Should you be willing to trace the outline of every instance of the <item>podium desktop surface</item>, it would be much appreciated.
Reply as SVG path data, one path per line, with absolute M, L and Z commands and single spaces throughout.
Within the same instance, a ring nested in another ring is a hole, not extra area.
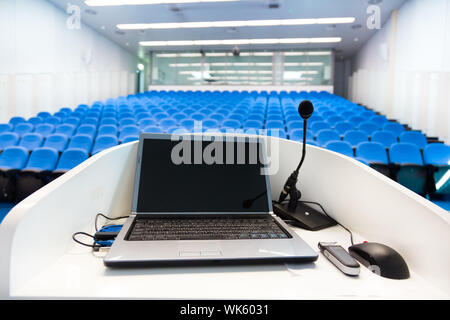
M 53 298 L 124 299 L 448 299 L 450 295 L 450 254 L 447 247 L 450 240 L 448 213 L 435 205 L 355 160 L 324 149 L 308 146 L 307 156 L 300 173 L 298 185 L 303 195 L 302 199 L 320 202 L 330 215 L 352 231 L 355 244 L 365 240 L 383 243 L 398 251 L 405 259 L 412 275 L 408 280 L 393 280 L 381 277 L 362 266 L 359 277 L 347 277 L 321 254 L 316 262 L 303 264 L 243 265 L 225 266 L 111 269 L 104 266 L 102 258 L 105 253 L 95 253 L 89 248 L 78 245 L 71 239 L 75 231 L 94 233 L 94 217 L 100 212 L 114 218 L 130 213 L 137 147 L 137 142 L 131 142 L 105 151 L 91 158 L 38 191 L 14 207 L 0 226 L 0 299 Z M 296 166 L 301 154 L 301 144 L 292 141 L 267 137 L 270 166 L 269 171 L 273 199 L 277 197 L 287 177 Z M 351 245 L 348 232 L 338 225 L 319 231 L 308 231 L 292 227 L 315 251 L 319 241 L 337 242 L 345 248 Z

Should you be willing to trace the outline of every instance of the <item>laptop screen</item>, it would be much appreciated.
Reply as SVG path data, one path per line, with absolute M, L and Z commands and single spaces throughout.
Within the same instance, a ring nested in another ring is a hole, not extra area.
M 181 142 L 168 139 L 158 139 L 146 138 L 141 141 L 142 152 L 138 182 L 135 186 L 138 198 L 134 200 L 134 207 L 137 213 L 182 213 L 206 212 L 210 213 L 241 212 L 269 212 L 268 187 L 263 162 L 261 141 L 252 140 L 248 141 L 202 141 L 197 141 L 185 139 Z

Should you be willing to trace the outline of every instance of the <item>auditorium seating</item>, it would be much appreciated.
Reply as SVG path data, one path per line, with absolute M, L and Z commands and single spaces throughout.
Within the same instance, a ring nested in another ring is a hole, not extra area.
M 0 170 L 2 174 L 0 184 L 3 190 L 9 189 L 2 201 L 19 200 L 46 183 L 66 172 L 90 157 L 106 149 L 125 143 L 137 140 L 141 132 L 160 133 L 183 133 L 198 130 L 205 132 L 226 132 L 231 129 L 235 132 L 275 136 L 302 142 L 304 123 L 297 110 L 299 103 L 306 99 L 312 101 L 316 112 L 309 118 L 306 142 L 356 159 L 421 194 L 449 193 L 449 182 L 437 190 L 432 190 L 430 181 L 437 183 L 447 174 L 450 157 L 447 145 L 440 143 L 429 143 L 426 136 L 367 108 L 326 92 L 253 92 L 223 91 L 150 91 L 145 93 L 101 101 L 96 101 L 90 105 L 81 104 L 73 110 L 65 107 L 53 113 L 42 111 L 27 120 L 19 115 L 0 125 Z M 11 190 L 17 193 L 11 197 Z

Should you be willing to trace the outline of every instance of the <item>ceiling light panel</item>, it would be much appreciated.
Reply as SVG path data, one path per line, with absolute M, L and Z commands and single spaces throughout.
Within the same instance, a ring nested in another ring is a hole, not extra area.
M 147 5 L 168 4 L 174 4 L 197 3 L 202 3 L 225 2 L 236 2 L 241 0 L 85 0 L 85 4 L 89 6 L 116 6 L 139 5 Z
M 270 39 L 238 39 L 216 40 L 194 40 L 160 41 L 141 41 L 139 45 L 143 46 L 162 47 L 167 46 L 204 46 L 211 45 L 209 46 L 222 45 L 235 45 L 258 44 L 295 44 L 318 43 L 334 43 L 341 42 L 343 38 L 337 37 L 326 37 L 322 38 L 292 38 Z
M 211 21 L 199 22 L 153 23 L 125 24 L 118 24 L 117 27 L 124 30 L 133 30 L 156 29 L 168 29 L 191 28 L 217 28 L 240 27 L 253 27 L 276 26 L 310 25 L 317 24 L 332 24 L 353 23 L 356 19 L 353 17 L 346 17 L 342 18 L 331 18 L 309 19 L 290 19 L 268 20 L 256 20 L 234 21 Z

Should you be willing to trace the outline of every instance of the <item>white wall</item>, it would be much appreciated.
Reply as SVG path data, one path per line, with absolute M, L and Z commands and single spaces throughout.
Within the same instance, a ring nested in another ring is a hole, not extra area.
M 69 15 L 44 0 L 1 0 L 0 5 L 0 122 L 7 122 L 11 116 L 31 117 L 40 111 L 56 112 L 62 107 L 75 107 L 80 104 L 135 93 L 135 74 L 138 58 L 84 24 L 78 29 L 69 29 L 66 24 Z
M 450 0 L 410 0 L 400 7 L 396 15 L 395 11 L 389 20 L 364 46 L 353 59 L 353 73 L 349 80 L 349 98 L 354 101 L 362 103 L 406 124 L 415 129 L 419 129 L 431 136 L 437 136 L 450 144 Z

